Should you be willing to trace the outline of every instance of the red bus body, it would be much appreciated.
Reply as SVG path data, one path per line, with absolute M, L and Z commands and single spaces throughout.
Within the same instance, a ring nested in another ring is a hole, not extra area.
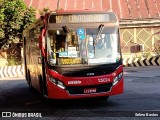
M 82 42 L 87 39 L 90 34 L 95 28 L 91 26 L 95 26 L 103 24 L 105 26 L 112 26 L 110 27 L 116 26 L 116 30 L 119 31 L 119 25 L 117 20 L 112 23 L 109 22 L 105 23 L 105 19 L 103 22 L 93 19 L 94 21 L 86 20 L 86 18 L 77 18 L 77 22 L 74 16 L 67 21 L 67 16 L 64 20 L 56 17 L 54 18 L 58 21 L 50 20 L 52 13 L 48 13 L 41 19 L 40 19 L 24 31 L 24 43 L 23 41 L 24 49 L 24 58 L 25 74 L 28 84 L 32 87 L 36 89 L 48 98 L 55 99 L 70 99 L 81 98 L 102 97 L 114 95 L 123 93 L 123 71 L 122 58 L 120 50 L 120 45 L 119 32 L 117 32 L 117 41 L 114 43 L 117 43 L 118 55 L 118 60 L 112 63 L 104 63 L 98 62 L 98 64 L 94 64 L 95 60 L 100 60 L 99 58 L 93 59 L 93 57 L 85 58 L 86 61 L 90 59 L 93 64 L 85 63 L 79 65 L 75 63 L 75 65 L 66 62 L 62 63 L 67 58 L 63 56 L 66 52 L 58 53 L 62 57 L 54 57 L 53 61 L 54 65 L 50 64 L 49 60 L 50 56 L 48 55 L 50 50 L 48 47 L 48 43 L 49 39 L 46 36 L 57 34 L 57 37 L 61 32 L 58 26 L 68 26 L 71 28 L 81 30 L 86 30 L 84 36 L 85 37 L 78 41 Z M 67 12 L 62 11 L 62 12 L 53 13 L 53 15 L 57 15 L 64 16 L 78 14 L 94 14 L 95 12 L 78 12 L 76 13 L 71 11 Z M 76 56 L 72 57 L 67 60 L 74 60 Z M 61 66 L 57 61 L 58 59 L 61 60 Z M 106 12 L 97 12 L 97 15 Z M 106 27 L 106 30 L 111 31 L 110 29 Z M 89 43 L 85 43 L 86 47 Z M 113 38 L 116 38 L 113 33 Z M 54 44 L 56 45 L 59 43 L 57 42 Z M 81 27 L 75 27 L 79 25 Z M 87 31 L 89 35 L 87 37 Z M 79 37 L 81 35 L 75 35 Z M 90 27 L 85 27 L 88 25 Z M 94 54 L 92 52 L 91 56 Z M 87 24 L 85 22 L 87 21 Z M 56 31 L 56 33 L 53 32 Z

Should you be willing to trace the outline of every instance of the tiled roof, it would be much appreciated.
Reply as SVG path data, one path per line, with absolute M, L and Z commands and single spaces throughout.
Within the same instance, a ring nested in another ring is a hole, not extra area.
M 155 19 L 159 18 L 160 20 L 160 0 L 59 0 L 59 9 L 68 10 L 82 10 L 86 9 L 95 10 L 111 10 L 115 12 L 118 16 L 120 20 L 127 19 L 149 19 L 147 18 Z M 53 11 L 57 9 L 57 6 L 58 0 L 24 0 L 27 5 L 27 6 L 31 6 L 37 9 L 38 9 L 42 10 L 45 6 L 45 8 L 47 7 L 51 10 Z

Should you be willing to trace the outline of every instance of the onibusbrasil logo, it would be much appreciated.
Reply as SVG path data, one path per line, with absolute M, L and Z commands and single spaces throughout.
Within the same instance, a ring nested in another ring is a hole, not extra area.
M 30 113 L 26 112 L 22 113 L 14 112 L 2 112 L 1 118 L 2 117 L 8 118 L 11 117 L 23 117 L 21 118 L 26 117 L 42 117 L 42 114 L 37 112 L 38 113 L 32 112 L 34 113 L 28 112 Z

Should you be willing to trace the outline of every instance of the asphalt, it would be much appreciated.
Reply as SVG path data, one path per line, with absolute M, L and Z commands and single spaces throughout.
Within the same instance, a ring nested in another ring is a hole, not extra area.
M 124 67 L 124 76 L 127 77 L 160 77 L 160 66 L 147 66 L 143 67 Z

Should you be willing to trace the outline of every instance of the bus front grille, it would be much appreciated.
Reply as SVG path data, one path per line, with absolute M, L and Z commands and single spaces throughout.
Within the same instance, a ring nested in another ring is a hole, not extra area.
M 83 90 L 88 89 L 92 89 L 92 88 L 96 89 L 96 92 L 94 93 L 108 92 L 109 92 L 112 86 L 112 83 L 107 83 L 109 84 L 94 85 L 90 86 L 70 86 L 66 87 L 66 88 L 70 95 L 71 94 L 87 94 L 83 92 L 85 91 Z

